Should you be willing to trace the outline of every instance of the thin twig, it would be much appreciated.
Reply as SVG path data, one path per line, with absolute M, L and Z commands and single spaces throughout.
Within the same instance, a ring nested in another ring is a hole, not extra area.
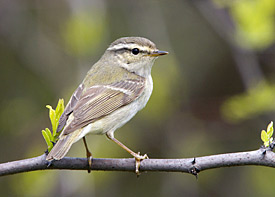
M 200 172 L 209 169 L 224 167 L 252 165 L 275 167 L 275 154 L 269 149 L 260 148 L 262 149 L 253 151 L 234 153 L 222 154 L 216 155 L 182 159 L 146 159 L 141 162 L 140 171 L 154 171 L 177 172 L 184 172 L 196 175 Z M 48 163 L 45 159 L 45 154 L 40 156 L 28 159 L 4 163 L 0 164 L 0 176 L 8 175 L 31 171 L 42 170 L 62 169 L 65 170 L 88 170 L 88 165 L 87 158 L 72 158 L 66 157 L 59 161 L 54 161 L 48 168 Z M 135 172 L 135 159 L 116 159 L 94 158 L 92 164 L 92 170 L 113 171 L 128 171 Z

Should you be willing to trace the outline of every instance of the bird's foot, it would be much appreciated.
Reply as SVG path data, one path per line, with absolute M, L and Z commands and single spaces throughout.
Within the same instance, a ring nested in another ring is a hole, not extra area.
M 87 154 L 88 168 L 88 173 L 92 172 L 91 171 L 92 165 L 92 160 L 93 158 L 91 154 L 89 155 Z
M 137 175 L 138 176 L 141 174 L 139 170 L 140 169 L 141 161 L 145 159 L 149 159 L 150 158 L 146 155 L 148 154 L 142 155 L 141 156 L 139 151 L 134 157 L 135 157 L 136 163 L 136 168 L 135 172 Z

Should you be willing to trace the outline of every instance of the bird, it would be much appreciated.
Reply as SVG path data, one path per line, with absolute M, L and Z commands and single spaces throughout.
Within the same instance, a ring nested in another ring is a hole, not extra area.
M 74 92 L 64 110 L 59 120 L 59 124 L 57 130 L 60 134 L 57 142 L 45 158 L 50 162 L 62 159 L 70 149 L 73 144 L 83 138 L 89 165 L 88 173 L 92 164 L 92 155 L 88 148 L 85 136 L 88 134 L 105 134 L 107 138 L 114 142 L 131 154 L 136 159 L 136 173 L 138 174 L 141 161 L 148 158 L 147 154 L 141 156 L 140 153 L 136 153 L 115 138 L 114 132 L 134 117 L 136 113 L 145 107 L 153 91 L 153 81 L 151 75 L 151 70 L 155 60 L 160 56 L 168 54 L 168 52 L 158 50 L 153 42 L 146 38 L 140 37 L 122 37 L 111 43 L 100 59 L 93 65 L 82 82 Z

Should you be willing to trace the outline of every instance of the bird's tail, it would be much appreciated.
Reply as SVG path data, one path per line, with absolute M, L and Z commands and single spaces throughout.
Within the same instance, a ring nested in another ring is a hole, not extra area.
M 50 161 L 55 160 L 59 160 L 63 158 L 67 153 L 74 142 L 75 142 L 79 135 L 81 130 L 77 130 L 69 134 L 61 136 L 60 138 L 54 146 L 48 155 L 47 154 L 46 160 Z

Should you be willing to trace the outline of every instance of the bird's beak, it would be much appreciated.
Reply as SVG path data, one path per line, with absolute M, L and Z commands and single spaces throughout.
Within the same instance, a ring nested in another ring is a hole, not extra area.
M 150 52 L 150 56 L 156 57 L 159 56 L 166 55 L 169 53 L 165 51 L 161 51 L 157 50 L 158 51 L 153 51 L 151 54 Z

